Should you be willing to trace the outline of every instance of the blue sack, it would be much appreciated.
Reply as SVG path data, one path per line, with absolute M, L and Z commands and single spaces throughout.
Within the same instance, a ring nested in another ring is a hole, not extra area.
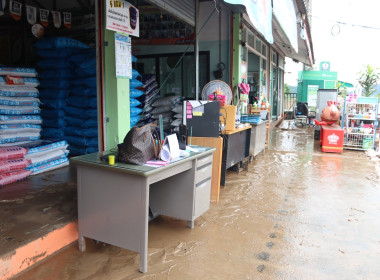
M 36 64 L 39 68 L 44 70 L 49 69 L 57 69 L 70 68 L 71 66 L 70 61 L 66 59 L 45 59 L 47 60 L 42 60 L 37 62 Z
M 140 73 L 136 70 L 134 69 L 132 69 L 132 78 L 134 79 L 138 79 L 136 78 L 141 77 Z
M 67 97 L 69 92 L 69 90 L 68 88 L 62 89 L 56 89 L 50 88 L 48 89 L 41 89 L 39 95 L 40 93 L 40 99 L 46 99 L 44 98 L 51 99 L 63 99 Z
M 144 93 L 144 92 L 134 88 L 131 88 L 130 91 L 130 98 L 137 98 L 145 94 Z
M 66 48 L 80 48 L 82 49 L 89 48 L 87 45 L 77 40 L 65 37 L 51 37 L 49 38 L 44 38 L 33 45 L 39 50 L 43 49 Z
M 93 137 L 97 137 L 98 135 L 98 130 L 95 128 L 86 128 L 86 129 L 78 127 L 72 126 L 67 126 L 65 129 L 64 127 L 64 131 L 66 135 L 74 136 Z
M 72 82 L 68 79 L 62 79 L 56 78 L 58 79 L 41 79 L 40 82 L 40 88 L 47 89 L 45 88 L 60 89 L 67 89 L 69 88 L 71 84 L 69 83 Z
M 75 50 L 74 48 L 63 48 L 59 49 L 46 49 L 38 50 L 37 53 L 40 56 L 44 58 L 67 58 L 71 56 Z
M 140 104 L 142 103 L 137 100 L 133 98 L 130 98 L 130 107 L 136 107 L 140 105 L 142 105 Z
M 97 95 L 97 91 L 96 87 L 91 87 L 77 86 L 79 87 L 74 87 L 70 89 L 70 93 L 74 95 L 79 96 L 96 97 Z
M 63 138 L 65 135 L 64 131 L 62 129 L 58 128 L 44 128 L 41 133 L 41 138 L 46 139 L 63 139 Z
M 72 80 L 71 83 L 76 86 L 94 87 L 96 87 L 96 83 L 97 81 L 96 76 L 90 76 L 92 77 L 81 78 L 76 80 Z
M 131 107 L 130 110 L 130 116 L 133 117 L 131 116 L 136 116 L 140 114 L 143 110 L 140 108 L 135 107 Z
M 136 57 L 132 55 L 132 62 L 137 62 L 137 57 Z
M 136 79 L 131 79 L 130 82 L 130 88 L 136 88 L 141 87 L 143 86 L 142 82 Z
M 41 111 L 41 115 L 44 120 L 47 119 L 56 119 L 64 117 L 66 115 L 64 110 L 62 109 L 46 109 L 42 110 Z
M 64 68 L 55 71 L 47 70 L 41 70 L 38 75 L 39 79 L 70 79 L 75 77 L 75 76 L 70 68 Z M 40 82 L 41 84 L 41 81 Z
M 45 98 L 41 99 L 41 108 L 48 109 L 54 109 L 56 110 L 61 109 L 67 106 L 65 99 L 64 99 Z
M 45 129 L 48 127 L 51 128 L 64 128 L 66 125 L 66 123 L 64 119 L 60 118 L 56 119 L 44 119 L 42 125 L 44 130 Z

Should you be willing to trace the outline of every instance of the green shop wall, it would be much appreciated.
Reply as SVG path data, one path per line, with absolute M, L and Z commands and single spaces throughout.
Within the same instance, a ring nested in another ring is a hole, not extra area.
M 319 87 L 317 88 L 323 89 L 324 87 L 324 81 L 322 80 L 316 81 L 318 80 L 304 80 L 303 82 L 299 82 L 298 84 L 297 91 L 297 102 L 307 102 L 308 100 L 308 86 L 310 85 L 314 85 Z
M 240 43 L 241 41 L 241 28 L 240 30 L 241 22 L 241 18 L 240 14 L 234 14 L 233 17 L 233 70 L 233 75 L 232 88 L 234 88 L 240 83 L 241 79 L 242 72 L 241 69 L 241 64 L 242 48 Z
M 107 30 L 105 30 L 105 49 L 104 53 L 105 77 L 105 115 L 107 120 L 105 125 L 106 133 L 106 149 L 108 150 L 116 147 L 120 143 L 122 142 L 125 136 L 130 129 L 130 113 L 129 90 L 129 79 L 116 78 L 115 59 L 115 32 Z

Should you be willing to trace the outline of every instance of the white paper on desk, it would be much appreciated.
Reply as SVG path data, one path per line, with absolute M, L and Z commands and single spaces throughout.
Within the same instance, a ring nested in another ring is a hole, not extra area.
M 160 158 L 164 161 L 168 161 L 168 162 L 172 161 L 172 160 L 180 157 L 180 152 L 178 140 L 176 134 L 173 134 L 166 137 L 160 153 Z

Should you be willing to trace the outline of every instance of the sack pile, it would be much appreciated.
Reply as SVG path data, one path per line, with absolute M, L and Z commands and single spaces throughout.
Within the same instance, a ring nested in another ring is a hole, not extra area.
M 30 165 L 26 167 L 26 170 L 30 172 L 33 176 L 34 175 L 49 171 L 69 165 L 69 161 L 67 157 L 69 151 L 67 150 L 68 144 L 66 141 L 53 142 L 47 141 L 40 141 L 36 142 L 34 146 L 29 146 L 28 150 L 25 157 L 30 163 Z
M 80 50 L 74 55 L 70 59 L 72 66 L 72 70 L 75 74 L 75 78 L 71 82 L 72 87 L 69 92 L 69 96 L 67 99 L 66 115 L 65 120 L 66 120 L 65 137 L 69 144 L 70 153 L 74 155 L 79 155 L 96 152 L 98 151 L 98 134 L 97 111 L 96 66 L 96 54 L 94 49 L 83 49 L 85 50 Z
M 132 69 L 132 78 L 130 81 L 130 126 L 131 128 L 136 125 L 140 118 L 140 116 L 143 111 L 142 106 L 142 102 L 140 102 L 139 97 L 141 97 L 144 93 L 144 92 L 140 90 L 143 85 L 141 81 L 139 80 L 141 76 L 136 69 Z M 137 58 L 133 56 L 132 57 L 132 62 L 136 62 Z
M 64 139 L 64 127 L 67 125 L 64 119 L 65 115 L 66 100 L 70 86 L 70 82 L 75 76 L 71 68 L 71 64 L 69 59 L 78 48 L 88 48 L 85 44 L 69 38 L 57 37 L 45 38 L 39 41 L 34 45 L 37 49 L 37 54 L 43 59 L 37 62 L 37 66 L 39 70 L 40 88 L 40 97 L 42 105 L 42 109 L 43 126 L 42 137 L 46 139 L 53 139 L 60 140 Z
M 159 116 L 162 115 L 163 124 L 163 130 L 166 131 L 170 131 L 173 120 L 174 113 L 173 110 L 175 108 L 181 104 L 183 99 L 182 96 L 167 96 L 169 97 L 164 97 L 156 100 L 152 105 L 153 109 L 151 111 L 151 117 L 158 126 L 159 122 Z
M 30 161 L 24 158 L 27 151 L 27 149 L 20 147 L 4 147 L 0 149 L 0 187 L 26 178 L 33 172 L 25 169 L 30 165 Z
M 174 106 L 172 110 L 173 114 L 174 114 L 173 119 L 171 123 L 172 130 L 175 132 L 179 132 L 179 127 L 183 122 L 183 101 L 182 101 L 180 102 L 179 102 L 175 105 Z
M 151 116 L 151 112 L 153 108 L 151 105 L 155 101 L 159 98 L 159 90 L 155 75 L 151 74 L 144 74 L 142 77 L 142 81 L 143 87 L 139 88 L 140 92 L 140 97 L 139 95 L 138 100 L 142 103 L 143 111 L 142 115 L 138 124 L 138 126 L 141 126 L 150 123 L 154 121 Z
M 91 49 L 85 44 L 71 38 L 55 37 L 40 40 L 34 45 L 38 50 L 37 54 L 44 59 L 36 63 L 40 70 L 41 86 L 40 96 L 43 108 L 42 114 L 43 120 L 43 128 L 42 135 L 44 139 L 65 140 L 69 143 L 70 153 L 74 155 L 80 155 L 98 151 L 97 106 L 96 75 L 96 57 L 95 50 Z
M 5 146 L 16 145 L 40 139 L 41 125 L 42 120 L 40 114 L 40 107 L 39 92 L 37 88 L 39 82 L 36 77 L 38 72 L 33 68 L 0 67 L 0 146 Z

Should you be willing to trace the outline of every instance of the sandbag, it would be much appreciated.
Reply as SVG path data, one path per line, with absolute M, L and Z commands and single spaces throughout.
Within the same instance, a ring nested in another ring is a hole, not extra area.
M 30 165 L 30 161 L 24 158 L 18 158 L 20 159 L 4 160 L 0 160 L 0 174 L 10 172 L 18 171 L 23 170 Z
M 45 99 L 49 98 L 56 99 L 62 99 L 66 98 L 69 94 L 69 90 L 68 88 L 60 89 L 49 88 L 47 89 L 41 89 L 39 95 L 40 93 L 40 99 Z
M 137 89 L 132 88 L 131 90 L 130 88 L 130 98 L 136 98 L 141 96 L 144 95 L 144 92 Z
M 0 105 L 0 114 L 9 115 L 27 115 L 40 114 L 40 109 L 39 107 L 31 106 L 8 106 Z
M 28 68 L 10 67 L 0 67 L 0 75 L 7 76 L 5 75 L 9 75 L 19 77 L 37 77 L 37 72 L 35 68 Z
M 40 133 L 15 133 L 13 134 L 5 134 L 1 135 L 0 133 L 0 144 L 4 144 L 16 142 L 31 141 L 36 141 L 40 139 Z
M 56 49 L 67 48 L 76 48 L 85 49 L 89 47 L 85 44 L 77 40 L 65 37 L 51 37 L 49 38 L 44 38 L 40 40 L 36 43 L 34 45 L 38 50 L 47 49 L 51 49 L 58 48 Z
M 69 152 L 68 150 L 57 150 L 52 152 L 44 154 L 43 155 L 34 157 L 28 160 L 30 163 L 28 167 L 31 169 L 37 166 L 43 165 L 53 161 L 66 158 Z
M 4 173 L 0 175 L 0 187 L 17 181 L 24 179 L 29 176 L 32 172 L 28 170 L 21 170 L 23 171 L 19 171 Z
M 46 127 L 42 131 L 41 133 L 41 137 L 44 139 L 51 139 L 62 140 L 65 135 L 64 130 L 60 128 L 56 128 Z
M 60 59 L 46 59 L 39 61 L 36 63 L 37 67 L 38 67 L 45 70 L 47 69 L 56 70 L 58 71 L 65 68 L 70 68 L 71 66 L 70 61 L 66 59 L 58 58 Z
M 13 87 L 17 85 L 20 86 L 33 87 L 37 87 L 39 86 L 39 82 L 38 79 L 34 78 L 30 78 L 24 77 L 26 78 L 19 77 L 7 76 L 0 76 L 0 86 L 6 86 Z
M 15 124 L 0 124 L 0 134 L 5 134 L 24 133 L 40 133 L 41 131 L 41 125 L 33 124 L 22 124 L 19 123 Z
M 22 147 L 2 147 L 4 148 L 0 148 L 0 160 L 7 160 L 18 159 L 24 157 L 28 150 Z
M 32 124 L 40 124 L 42 123 L 42 119 L 40 115 L 0 115 L 0 124 L 21 124 L 25 123 Z
M 0 86 L 0 96 L 9 97 L 33 97 L 37 98 L 39 95 L 39 91 L 38 89 L 33 87 L 17 86 Z
M 67 157 L 66 157 L 56 160 L 47 162 L 47 163 L 33 167 L 27 167 L 28 172 L 29 171 L 32 171 L 32 174 L 30 175 L 34 175 L 49 171 L 57 169 L 69 165 L 69 161 Z
M 64 117 L 65 117 L 66 114 L 64 110 L 62 108 L 60 109 L 47 109 L 41 110 L 41 115 L 42 117 L 45 121 L 49 119 L 58 119 Z
M 11 106 L 34 106 L 38 107 L 40 105 L 40 101 L 38 98 L 32 97 L 8 97 L 0 96 L 0 105 Z
M 141 101 L 140 103 L 137 99 L 131 98 L 130 99 L 130 107 L 136 107 L 140 105 L 141 105 Z
M 66 126 L 67 125 L 65 120 L 61 118 L 57 118 L 59 119 L 45 119 L 43 120 L 43 124 L 44 130 L 46 127 L 51 128 L 62 128 Z
M 55 142 L 47 144 L 29 148 L 26 153 L 25 158 L 30 159 L 32 159 L 36 157 L 39 157 L 45 154 L 53 152 L 59 150 L 66 150 L 68 146 L 68 145 L 67 141 L 57 141 L 59 142 Z
M 75 77 L 75 76 L 73 72 L 70 68 L 65 68 L 61 69 L 57 69 L 56 71 L 46 70 L 39 71 L 39 76 L 40 82 L 42 85 L 42 78 L 43 80 L 50 79 L 70 79 Z
M 136 79 L 131 79 L 130 82 L 130 88 L 136 88 L 141 87 L 143 86 L 142 82 Z
M 48 88 L 57 89 L 68 89 L 71 85 L 71 80 L 69 79 L 62 79 L 56 78 L 54 79 L 40 79 L 40 88 L 44 89 Z
M 140 108 L 135 107 L 131 107 L 130 110 L 130 116 L 133 117 L 131 116 L 136 116 L 140 114 L 143 110 Z

